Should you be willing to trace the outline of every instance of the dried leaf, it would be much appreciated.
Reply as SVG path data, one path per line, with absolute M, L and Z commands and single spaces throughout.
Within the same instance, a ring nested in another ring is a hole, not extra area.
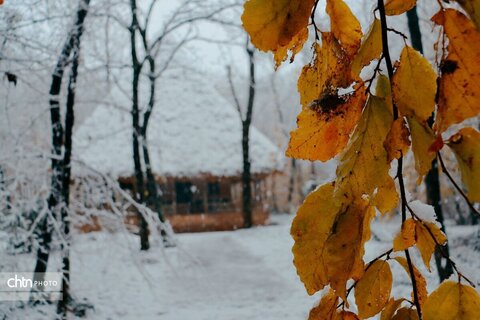
M 435 98 L 437 89 L 436 84 L 436 75 L 430 63 L 418 52 L 409 46 L 405 46 L 401 53 L 399 65 L 393 77 L 393 98 L 402 115 L 411 117 L 416 116 L 420 121 L 425 121 L 431 116 L 435 106 Z
M 412 308 L 402 307 L 404 308 L 400 308 L 392 319 L 393 320 L 418 320 L 418 314 L 416 310 Z
M 355 314 L 351 312 L 347 311 L 341 311 L 339 312 L 338 312 L 335 318 L 335 320 L 359 320 L 358 316 Z
M 438 109 L 435 127 L 438 132 L 443 132 L 451 125 L 461 122 L 480 113 L 480 65 L 478 62 L 480 59 L 480 34 L 473 22 L 463 14 L 453 9 L 447 9 L 437 13 L 432 19 L 437 25 L 442 25 L 449 40 L 447 48 L 448 54 L 441 64 L 441 75 L 439 87 Z
M 439 138 L 441 143 L 441 137 L 436 137 L 432 129 L 424 122 L 419 121 L 416 117 L 408 117 L 407 121 L 411 132 L 412 148 L 415 160 L 415 168 L 419 176 L 418 183 L 420 183 L 423 176 L 427 174 L 431 167 L 432 163 L 436 156 L 437 148 L 433 147 L 438 143 Z
M 469 286 L 447 280 L 440 285 L 429 297 L 423 309 L 423 320 L 469 320 L 478 319 L 480 312 L 480 297 L 476 290 Z
M 396 251 L 403 251 L 414 245 L 416 243 L 415 228 L 415 221 L 412 219 L 407 219 L 402 225 L 400 233 L 394 238 L 393 245 L 393 250 Z
M 394 159 L 398 159 L 407 153 L 410 146 L 410 141 L 409 139 L 410 133 L 406 125 L 404 118 L 400 117 L 394 121 L 385 141 L 384 146 L 387 152 L 387 161 L 390 162 Z
M 327 274 L 324 264 L 323 255 L 323 249 L 337 215 L 341 208 L 341 203 L 335 199 L 334 192 L 334 186 L 331 182 L 320 187 L 309 195 L 298 210 L 297 214 L 292 223 L 291 234 L 295 242 L 292 250 L 294 257 L 294 262 L 297 272 L 307 291 L 310 295 L 320 290 L 328 283 Z
M 335 105 L 330 102 L 320 101 L 315 105 L 308 107 L 304 107 L 297 120 L 297 129 L 291 132 L 291 138 L 286 153 L 287 156 L 301 159 L 326 161 L 332 158 L 342 150 L 347 145 L 351 133 L 357 124 L 360 118 L 362 109 L 365 104 L 365 87 L 361 86 L 351 95 L 335 98 L 339 99 L 339 104 Z M 331 101 L 336 97 L 330 97 Z
M 457 0 L 457 1 L 468 14 L 475 24 L 478 29 L 480 29 L 480 1 L 478 0 Z
M 293 37 L 291 41 L 288 45 L 279 47 L 274 53 L 275 68 L 278 68 L 287 58 L 290 52 L 291 55 L 290 62 L 293 62 L 296 54 L 300 52 L 308 38 L 308 28 L 305 28 Z
M 370 223 L 375 214 L 375 210 L 368 206 L 368 202 L 359 200 L 358 202 L 347 204 L 338 215 L 333 225 L 331 233 L 325 244 L 323 256 L 325 266 L 327 271 L 327 275 L 330 285 L 335 291 L 337 295 L 345 301 L 346 299 L 346 282 L 351 278 L 358 280 L 363 275 L 364 269 L 363 254 L 364 256 L 364 244 L 370 237 Z
M 442 246 L 446 243 L 447 239 L 445 235 L 439 228 L 435 223 L 428 222 L 424 224 L 419 221 L 415 221 L 415 231 L 417 243 L 416 246 L 419 251 L 426 266 L 429 271 L 431 271 L 430 264 L 431 257 L 435 250 L 436 246 L 435 241 Z M 432 234 L 435 238 L 435 240 L 432 238 Z
M 355 299 L 359 312 L 359 317 L 363 319 L 372 317 L 381 311 L 387 303 L 390 296 L 392 285 L 392 273 L 389 264 L 383 260 L 377 260 L 366 270 L 364 275 L 357 283 L 355 289 Z
M 402 297 L 402 299 L 395 300 L 394 298 L 391 298 L 388 302 L 381 314 L 380 319 L 381 320 L 391 320 L 394 314 L 400 306 L 403 301 L 405 301 Z
M 427 288 L 427 284 L 425 279 L 423 276 L 415 266 L 413 266 L 413 270 L 414 276 L 416 282 L 417 294 L 419 303 L 421 307 L 424 305 L 427 300 L 428 295 Z M 404 257 L 395 257 L 394 259 L 399 263 L 400 263 L 410 277 L 411 277 L 410 271 L 409 268 L 407 261 Z M 413 291 L 412 293 L 412 301 L 413 299 Z
M 252 43 L 259 49 L 263 51 L 276 51 L 280 48 L 288 45 L 292 43 L 292 39 L 306 29 L 315 1 L 313 0 L 250 0 L 245 3 L 242 18 L 243 25 L 245 29 L 250 36 Z
M 467 127 L 462 129 L 456 134 L 450 138 L 448 145 L 454 152 L 459 165 L 463 183 L 464 183 L 468 191 L 467 195 L 470 201 L 475 202 L 480 202 L 480 132 L 471 127 Z
M 385 4 L 385 8 L 386 14 L 391 16 L 394 15 L 399 15 L 409 10 L 415 6 L 416 4 L 416 0 L 388 0 Z
M 337 315 L 336 312 L 338 302 L 338 298 L 334 291 L 330 289 L 330 291 L 322 297 L 318 306 L 314 307 L 309 314 L 308 320 L 335 320 Z

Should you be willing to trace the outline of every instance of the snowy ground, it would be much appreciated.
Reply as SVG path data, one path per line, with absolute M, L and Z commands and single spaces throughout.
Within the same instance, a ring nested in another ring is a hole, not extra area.
M 202 320 L 235 320 L 239 319 L 260 320 L 282 320 L 305 319 L 309 310 L 318 298 L 307 295 L 293 268 L 291 251 L 292 241 L 288 233 L 292 216 L 274 216 L 272 226 L 229 232 L 218 232 L 177 235 L 178 247 L 164 250 L 157 244 L 148 252 L 138 252 L 138 238 L 127 234 L 95 233 L 75 236 L 72 254 L 72 283 L 73 291 L 78 299 L 86 298 L 95 305 L 95 310 L 89 312 L 86 319 L 183 320 L 191 319 Z M 473 242 L 478 242 L 479 227 L 450 227 L 451 246 L 455 259 L 462 268 L 477 284 L 480 280 L 480 252 L 474 250 Z M 390 238 L 396 233 L 398 221 L 373 223 L 374 238 L 367 244 L 367 260 L 390 247 Z M 11 303 L 1 303 L 0 308 L 0 319 L 52 319 L 53 307 L 32 308 L 21 308 Z M 26 255 L 13 257 L 1 254 L 0 269 L 20 268 L 33 265 L 32 256 Z M 392 263 L 392 268 L 400 277 L 394 287 L 394 295 L 410 294 L 409 280 L 397 265 Z M 429 290 L 437 285 L 435 270 L 430 274 L 422 267 L 422 272 L 429 277 Z

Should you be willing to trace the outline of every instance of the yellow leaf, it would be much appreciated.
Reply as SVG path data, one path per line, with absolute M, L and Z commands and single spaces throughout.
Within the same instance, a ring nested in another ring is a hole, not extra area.
M 407 153 L 410 146 L 410 141 L 409 139 L 410 133 L 406 125 L 403 117 L 399 117 L 394 121 L 385 141 L 384 146 L 387 152 L 387 161 L 390 162 L 394 159 L 398 159 Z
M 418 314 L 416 310 L 412 308 L 411 308 L 404 307 L 399 309 L 393 318 L 390 319 L 392 320 L 418 320 Z
M 423 309 L 423 320 L 469 320 L 478 319 L 480 314 L 480 297 L 476 290 L 469 286 L 457 283 L 453 281 L 447 280 L 440 285 L 429 297 Z
M 409 10 L 415 6 L 416 4 L 416 0 L 388 0 L 385 4 L 385 8 L 386 14 L 391 16 L 394 15 L 399 15 Z
M 289 52 L 291 53 L 290 62 L 293 62 L 296 54 L 302 50 L 304 44 L 308 38 L 308 28 L 305 28 L 296 35 L 295 35 L 291 41 L 288 45 L 279 47 L 274 53 L 275 68 L 278 68 L 281 64 L 283 62 L 287 59 Z
M 340 157 L 340 163 L 337 169 L 337 187 L 344 196 L 355 198 L 360 198 L 366 196 L 374 197 L 375 190 L 381 194 L 383 193 L 383 203 L 386 204 L 383 209 L 391 209 L 396 206 L 398 199 L 393 181 L 389 173 L 390 166 L 387 160 L 387 154 L 383 146 L 385 140 L 393 120 L 384 99 L 374 96 L 370 96 L 359 123 L 354 132 L 348 146 Z M 384 196 L 388 193 L 388 197 Z
M 347 144 L 351 133 L 357 124 L 360 118 L 362 109 L 365 104 L 365 87 L 361 86 L 351 95 L 336 97 L 332 96 L 319 101 L 314 105 L 307 107 L 303 107 L 297 119 L 297 129 L 291 132 L 291 138 L 286 153 L 287 156 L 301 159 L 326 161 L 332 158 L 342 150 Z M 339 102 L 338 106 L 331 102 L 336 99 Z
M 475 23 L 476 27 L 480 29 L 480 1 L 478 0 L 457 0 L 457 1 L 468 14 L 473 21 Z
M 432 162 L 435 158 L 437 149 L 432 146 L 435 146 L 438 138 L 435 135 L 432 129 L 425 122 L 421 122 L 415 117 L 408 117 L 407 121 L 411 132 L 412 148 L 415 160 L 415 168 L 419 176 L 418 183 L 420 183 L 423 176 L 427 174 L 431 167 Z
M 413 264 L 413 269 L 414 277 L 416 282 L 417 294 L 419 303 L 421 307 L 424 305 L 427 300 L 428 295 L 427 288 L 427 284 L 425 279 L 423 276 Z M 410 277 L 412 277 L 411 276 L 408 264 L 406 259 L 402 257 L 395 257 L 394 259 L 399 263 L 400 263 Z M 412 301 L 413 299 L 413 291 L 412 293 Z
M 341 208 L 341 204 L 336 201 L 334 194 L 334 187 L 331 182 L 320 187 L 309 195 L 299 209 L 295 218 L 292 223 L 291 234 L 295 242 L 292 250 L 294 257 L 294 262 L 297 272 L 307 291 L 311 295 L 324 287 L 328 282 L 326 271 L 323 260 L 323 249 L 326 241 L 329 235 L 337 214 Z
M 316 0 L 250 0 L 245 3 L 242 18 L 243 25 L 248 34 L 250 35 L 251 41 L 257 48 L 263 51 L 272 51 L 274 52 L 280 48 L 292 43 L 292 39 L 307 27 L 312 10 Z
M 366 38 L 361 45 L 359 50 L 352 63 L 352 71 L 355 75 L 359 75 L 363 67 L 367 66 L 371 61 L 375 59 L 379 59 L 382 52 L 381 24 L 380 20 L 375 19 L 368 34 Z
M 390 82 L 387 76 L 380 74 L 377 79 L 376 90 L 376 96 L 377 96 L 384 99 L 387 105 L 387 108 L 393 116 L 393 109 L 392 98 L 391 87 Z
M 389 264 L 383 260 L 377 260 L 366 270 L 364 275 L 357 283 L 355 287 L 355 299 L 359 312 L 359 318 L 369 318 L 380 312 L 386 305 L 390 296 L 392 285 L 392 273 Z
M 415 228 L 416 225 L 414 220 L 412 219 L 407 219 L 402 225 L 400 233 L 394 238 L 393 245 L 393 250 L 396 251 L 402 251 L 407 249 L 412 246 L 416 243 Z
M 401 304 L 404 300 L 403 298 L 401 299 L 396 300 L 393 298 L 391 298 L 388 302 L 381 314 L 380 319 L 381 320 L 391 320 L 394 314 L 400 306 Z
M 447 239 L 443 232 L 438 228 L 436 224 L 429 222 L 424 224 L 419 221 L 415 221 L 415 231 L 417 243 L 416 246 L 419 251 L 426 266 L 429 271 L 431 271 L 430 266 L 430 262 L 432 255 L 435 251 L 436 245 L 435 241 L 442 246 L 446 243 Z M 432 238 L 432 234 L 435 238 L 435 240 Z
M 331 288 L 330 291 L 322 297 L 318 306 L 314 307 L 309 314 L 308 320 L 334 320 L 336 317 L 336 312 L 338 301 L 338 297 Z
M 452 9 L 446 9 L 436 14 L 432 19 L 437 24 L 443 26 L 449 41 L 447 48 L 448 54 L 441 64 L 441 75 L 439 89 L 438 109 L 435 127 L 438 132 L 443 132 L 451 125 L 461 122 L 480 113 L 480 63 L 480 34 L 473 22 L 460 12 Z
M 363 254 L 364 256 L 364 244 L 370 237 L 370 224 L 371 220 L 375 214 L 375 210 L 371 207 L 368 207 L 368 202 L 360 200 L 355 203 L 349 203 L 338 215 L 333 225 L 331 233 L 325 244 L 323 257 L 329 283 L 339 297 L 346 301 L 346 282 L 351 278 L 358 280 L 363 275 L 364 269 Z
M 354 81 L 350 77 L 350 60 L 332 33 L 322 33 L 322 46 L 317 43 L 314 44 L 314 48 L 315 56 L 312 63 L 304 66 L 298 81 L 298 89 L 300 96 L 300 101 L 302 106 L 306 107 L 310 105 L 315 101 L 320 101 L 323 96 L 334 93 L 339 88 L 346 88 Z
M 331 20 L 331 30 L 337 40 L 338 39 L 341 45 L 344 49 L 349 57 L 353 57 L 358 50 L 359 49 L 362 37 L 362 32 L 360 23 L 343 0 L 327 0 L 326 10 Z
M 468 191 L 467 195 L 470 201 L 475 202 L 480 202 L 480 133 L 476 130 L 470 127 L 462 129 L 456 134 L 450 138 L 448 145 L 454 152 L 459 165 L 459 167 L 463 181 Z
M 393 99 L 403 116 L 417 116 L 421 121 L 425 121 L 431 116 L 435 106 L 435 98 L 437 89 L 436 84 L 437 77 L 430 63 L 418 52 L 409 46 L 405 46 L 401 54 L 399 64 L 392 81 L 393 85 Z

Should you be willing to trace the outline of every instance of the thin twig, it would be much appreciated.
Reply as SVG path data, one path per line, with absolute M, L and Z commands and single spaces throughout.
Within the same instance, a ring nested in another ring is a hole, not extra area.
M 423 225 L 427 230 L 430 236 L 435 243 L 441 255 L 450 263 L 457 274 L 459 278 L 462 278 L 466 280 L 471 286 L 475 288 L 476 287 L 474 283 L 468 278 L 459 271 L 457 267 L 455 262 L 448 256 L 444 250 L 443 245 L 440 244 L 437 240 L 435 236 L 428 225 L 425 222 L 425 221 L 418 217 L 409 205 L 407 203 L 407 207 L 411 214 L 413 218 L 417 220 L 423 224 Z
M 479 216 L 480 216 L 480 213 L 474 206 L 470 201 L 465 193 L 461 188 L 456 182 L 448 170 L 445 165 L 442 157 L 440 153 L 438 151 L 437 156 L 440 162 L 442 170 L 446 175 L 452 183 L 457 190 L 465 200 L 467 204 L 473 212 Z
M 311 14 L 311 20 L 314 27 L 315 35 L 316 42 L 320 40 L 319 34 L 318 36 L 318 31 L 320 30 L 317 25 L 315 21 L 315 15 L 319 0 L 316 0 L 315 3 L 313 10 Z
M 382 49 L 386 64 L 390 83 L 392 86 L 393 72 L 393 67 L 389 51 L 388 38 L 388 30 L 384 0 L 378 0 L 378 9 L 381 23 L 382 39 Z M 406 219 L 406 205 L 407 203 L 405 187 L 403 176 L 403 155 L 398 159 L 397 174 L 399 183 L 401 199 L 402 225 Z M 413 271 L 413 265 L 407 248 L 405 252 L 406 257 L 411 276 L 413 292 L 414 301 L 417 311 L 419 320 L 422 319 L 421 309 L 418 297 L 417 286 Z M 393 118 L 395 121 L 399 116 L 398 108 L 392 98 L 393 112 Z

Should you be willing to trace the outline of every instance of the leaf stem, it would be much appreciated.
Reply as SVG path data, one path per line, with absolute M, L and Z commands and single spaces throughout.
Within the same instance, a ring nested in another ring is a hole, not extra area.
M 480 216 L 480 213 L 474 206 L 470 201 L 465 193 L 456 182 L 448 170 L 445 165 L 442 157 L 440 153 L 438 151 L 437 156 L 441 165 L 442 170 L 452 183 L 457 190 L 465 200 L 467 204 L 474 213 Z
M 387 25 L 385 8 L 384 4 L 384 0 L 378 0 L 378 9 L 380 17 L 382 38 L 382 49 L 387 69 L 390 82 L 390 86 L 392 86 L 393 72 L 393 67 L 389 51 L 388 36 L 388 31 L 389 29 Z M 406 206 L 407 204 L 405 186 L 403 176 L 403 155 L 398 160 L 397 175 L 399 183 L 401 198 L 401 203 L 402 225 L 406 219 Z M 419 319 L 420 320 L 422 319 L 421 309 L 418 296 L 416 281 L 413 270 L 413 266 L 408 249 L 404 250 L 411 276 L 414 300 Z M 393 118 L 395 121 L 399 116 L 398 108 L 392 98 L 393 112 Z

